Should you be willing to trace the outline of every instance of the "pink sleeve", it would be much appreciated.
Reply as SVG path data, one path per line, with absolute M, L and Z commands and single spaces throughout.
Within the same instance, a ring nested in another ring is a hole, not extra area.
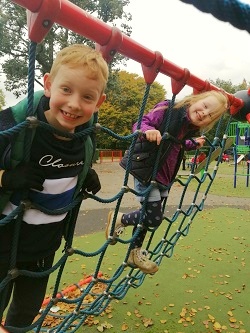
M 192 140 L 186 140 L 185 143 L 185 149 L 186 151 L 195 150 L 196 148 L 195 142 L 194 144 Z
M 155 105 L 155 107 L 148 113 L 143 116 L 140 128 L 142 130 L 141 131 L 145 132 L 146 130 L 155 129 L 159 129 L 161 124 L 163 120 L 164 114 L 168 105 L 168 101 L 163 101 Z M 137 125 L 138 123 L 137 122 L 133 125 L 133 129 L 132 127 L 133 132 L 137 129 Z

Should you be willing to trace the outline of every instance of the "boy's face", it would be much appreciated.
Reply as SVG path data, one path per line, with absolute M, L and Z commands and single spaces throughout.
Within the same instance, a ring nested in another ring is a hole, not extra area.
M 198 127 L 205 127 L 210 124 L 213 119 L 213 112 L 219 105 L 219 103 L 216 97 L 212 96 L 208 96 L 190 105 L 189 109 L 188 110 L 189 116 L 192 123 L 193 124 Z
M 63 64 L 59 69 L 55 77 L 51 78 L 49 73 L 44 75 L 44 86 L 45 96 L 50 97 L 50 108 L 45 114 L 47 121 L 54 127 L 60 130 L 71 132 L 73 133 L 76 127 L 89 121 L 94 113 L 97 112 L 100 106 L 105 101 L 105 94 L 103 94 L 103 81 L 100 79 L 93 79 L 87 68 L 71 68 Z

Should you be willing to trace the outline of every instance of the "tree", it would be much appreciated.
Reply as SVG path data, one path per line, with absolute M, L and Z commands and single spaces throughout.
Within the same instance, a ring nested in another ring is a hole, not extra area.
M 146 85 L 144 79 L 137 74 L 124 71 L 117 72 L 116 80 L 111 81 L 116 84 L 114 88 L 107 91 L 107 101 L 103 104 L 99 113 L 99 122 L 101 125 L 110 129 L 119 135 L 123 136 L 131 134 L 132 127 L 133 123 L 137 121 L 145 90 Z M 114 138 L 102 132 L 98 136 L 97 143 L 98 141 L 98 147 L 113 149 L 126 149 L 130 142 L 125 142 Z M 146 106 L 146 113 L 159 101 L 164 100 L 166 93 L 165 89 L 161 84 L 154 82 L 151 87 Z
M 235 85 L 234 86 L 231 80 L 226 81 L 218 78 L 214 81 L 213 80 L 209 81 L 214 85 L 225 90 L 227 92 L 231 94 L 233 94 L 237 92 L 237 91 L 244 90 L 248 89 L 250 83 L 247 84 L 247 83 L 246 79 L 243 79 L 242 83 Z
M 26 11 L 21 7 L 8 0 L 2 0 L 0 4 L 0 36 L 1 40 L 0 49 L 0 53 L 2 64 L 2 71 L 6 74 L 5 89 L 12 92 L 17 97 L 27 92 L 28 55 L 29 41 L 26 22 Z M 54 57 L 56 52 L 70 44 L 77 43 L 82 43 L 94 46 L 93 42 L 80 35 L 68 30 L 57 24 L 54 24 L 50 31 L 41 43 L 37 45 L 36 60 L 36 80 L 39 81 L 44 74 L 50 70 Z M 126 35 L 131 35 L 131 27 L 127 24 L 131 19 L 131 14 L 124 12 L 124 7 L 128 5 L 131 0 L 99 0 L 95 1 L 85 0 L 71 0 L 71 2 L 98 18 L 105 22 L 110 22 L 115 25 L 119 20 L 121 29 Z M 112 63 L 112 67 L 120 63 L 125 58 L 117 55 Z
M 5 97 L 3 92 L 1 88 L 0 91 L 0 110 L 2 110 L 5 104 Z

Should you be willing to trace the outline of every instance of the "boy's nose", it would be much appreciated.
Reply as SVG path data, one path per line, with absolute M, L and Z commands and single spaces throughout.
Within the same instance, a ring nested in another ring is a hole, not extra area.
M 74 96 L 72 95 L 69 99 L 69 103 L 68 101 L 69 106 L 73 109 L 79 110 L 80 108 L 80 98 L 78 96 Z

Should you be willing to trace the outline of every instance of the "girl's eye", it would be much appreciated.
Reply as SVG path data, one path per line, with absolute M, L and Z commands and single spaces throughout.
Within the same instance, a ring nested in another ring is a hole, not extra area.
M 66 87 L 64 87 L 62 88 L 63 92 L 67 93 L 70 92 L 70 89 Z

